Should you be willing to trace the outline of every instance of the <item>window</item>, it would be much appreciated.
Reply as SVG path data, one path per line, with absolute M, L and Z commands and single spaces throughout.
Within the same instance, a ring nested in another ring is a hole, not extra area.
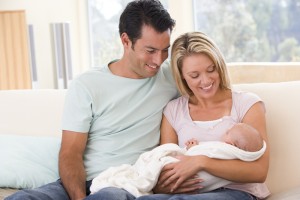
M 120 39 L 118 30 L 119 18 L 121 13 L 129 2 L 133 0 L 88 0 L 89 18 L 90 35 L 91 49 L 91 62 L 93 67 L 101 66 L 115 59 L 118 59 L 122 56 L 123 50 Z M 161 0 L 162 4 L 167 8 L 167 0 Z
M 195 29 L 203 32 L 209 35 L 218 45 L 226 58 L 226 62 L 300 62 L 300 20 L 296 20 L 300 17 L 300 0 L 212 0 L 208 1 L 204 0 L 194 0 Z

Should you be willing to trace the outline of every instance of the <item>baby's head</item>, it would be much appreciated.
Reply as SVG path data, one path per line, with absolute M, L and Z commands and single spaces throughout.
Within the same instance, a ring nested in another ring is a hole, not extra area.
M 254 152 L 260 150 L 263 146 L 263 140 L 261 136 L 257 130 L 251 126 L 244 123 L 237 123 L 230 129 L 225 133 L 222 139 L 223 141 L 227 143 L 235 146 L 246 151 Z

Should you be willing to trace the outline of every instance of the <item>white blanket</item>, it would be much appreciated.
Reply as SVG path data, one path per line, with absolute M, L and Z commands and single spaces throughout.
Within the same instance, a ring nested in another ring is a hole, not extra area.
M 152 189 L 157 182 L 160 172 L 164 165 L 179 161 L 172 156 L 181 155 L 205 155 L 212 158 L 225 159 L 240 159 L 246 161 L 252 161 L 258 159 L 264 152 L 266 148 L 265 142 L 262 149 L 256 152 L 247 152 L 228 144 L 221 142 L 214 141 L 212 142 L 203 142 L 187 150 L 181 148 L 175 144 L 166 144 L 159 146 L 151 151 L 142 153 L 134 165 L 124 164 L 120 166 L 109 168 L 101 173 L 95 178 L 93 180 L 90 189 L 92 194 L 106 187 L 115 187 L 122 188 L 126 190 L 136 197 L 149 194 L 152 194 Z M 203 192 L 210 191 L 217 188 L 222 187 L 230 183 L 229 181 L 213 176 L 203 171 L 198 173 L 198 176 L 205 181 L 201 184 L 204 188 L 198 191 Z

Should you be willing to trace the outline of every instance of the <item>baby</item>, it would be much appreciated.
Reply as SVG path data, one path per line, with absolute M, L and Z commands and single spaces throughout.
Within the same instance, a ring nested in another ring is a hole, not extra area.
M 251 152 L 259 151 L 263 146 L 263 140 L 261 136 L 257 130 L 251 126 L 247 124 L 243 123 L 237 123 L 230 129 L 224 134 L 221 140 L 222 141 L 228 144 L 230 144 L 243 150 Z M 195 139 L 190 139 L 185 143 L 186 147 L 187 150 L 191 148 L 191 147 L 199 144 L 199 142 Z
M 175 157 L 178 155 L 185 155 L 189 156 L 204 155 L 211 158 L 226 159 L 240 159 L 246 161 L 253 161 L 262 156 L 266 148 L 265 144 L 257 130 L 246 124 L 239 123 L 233 126 L 230 130 L 226 132 L 222 138 L 222 141 L 212 141 L 200 142 L 198 145 L 198 141 L 194 139 L 189 140 L 186 144 L 186 148 L 182 148 L 175 144 L 170 143 L 161 145 L 148 152 L 142 153 L 134 165 L 124 164 L 120 166 L 112 167 L 100 173 L 97 177 L 93 179 L 90 189 L 92 193 L 94 193 L 105 187 L 115 187 L 122 188 L 128 191 L 136 197 L 153 193 L 152 189 L 155 185 L 158 179 L 161 170 L 165 164 L 180 161 Z M 204 192 L 213 190 L 227 185 L 231 183 L 230 181 L 214 176 L 204 171 L 200 171 L 197 175 L 205 181 L 202 184 L 203 188 L 198 191 L 200 192 Z

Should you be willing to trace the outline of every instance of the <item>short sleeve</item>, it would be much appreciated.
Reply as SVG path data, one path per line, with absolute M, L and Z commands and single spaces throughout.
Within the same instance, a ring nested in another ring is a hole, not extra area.
M 89 131 L 93 117 L 92 110 L 92 100 L 87 89 L 84 86 L 79 80 L 75 79 L 70 86 L 68 90 L 66 95 L 63 114 L 62 121 L 62 129 L 71 131 L 87 133 Z
M 181 129 L 179 128 L 185 123 L 186 117 L 185 117 L 187 113 L 186 108 L 187 107 L 186 104 L 188 100 L 188 98 L 182 96 L 169 102 L 164 109 L 163 113 L 169 122 L 172 127 L 177 131 Z
M 173 128 L 174 126 L 175 117 L 174 114 L 174 102 L 172 101 L 170 101 L 165 107 L 163 111 L 163 113 L 166 118 L 171 125 Z
M 243 121 L 242 120 L 251 107 L 255 104 L 259 102 L 262 103 L 265 113 L 266 111 L 264 103 L 261 98 L 257 95 L 253 93 L 249 92 L 235 92 L 234 95 L 235 95 L 234 104 L 236 111 L 237 116 L 239 121 Z

